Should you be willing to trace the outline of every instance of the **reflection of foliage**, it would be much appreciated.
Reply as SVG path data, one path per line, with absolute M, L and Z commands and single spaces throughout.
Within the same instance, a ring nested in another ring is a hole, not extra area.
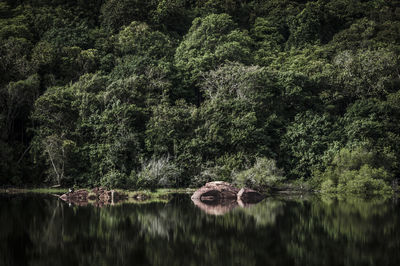
M 383 250 L 391 247 L 388 245 L 398 245 L 398 230 L 396 230 L 398 219 L 397 215 L 392 216 L 395 207 L 382 198 L 372 198 L 368 199 L 345 197 L 347 198 L 340 198 L 325 196 L 323 198 L 314 200 L 298 209 L 302 216 L 308 216 L 308 219 L 293 221 L 293 225 L 290 236 L 291 241 L 288 244 L 288 253 L 298 258 L 300 262 L 306 262 L 310 265 L 335 265 L 344 263 L 346 261 L 345 265 L 358 265 L 367 263 L 373 265 L 378 263 L 383 265 L 390 264 L 397 259 L 391 258 L 386 258 L 385 253 L 389 250 Z
M 258 204 L 247 208 L 237 208 L 233 211 L 222 216 L 207 215 L 192 204 L 187 196 L 175 196 L 169 203 L 127 204 L 97 208 L 92 206 L 82 207 L 70 207 L 52 198 L 16 196 L 12 198 L 0 198 L 0 222 L 2 226 L 0 233 L 0 252 L 6 256 L 0 257 L 1 265 L 61 265 L 73 263 L 77 265 L 125 265 L 129 264 L 150 265 L 257 265 L 267 263 L 271 265 L 340 265 L 381 264 L 386 265 L 399 263 L 399 258 L 394 255 L 388 257 L 384 254 L 396 254 L 399 243 L 399 233 L 397 226 L 399 219 L 396 207 L 383 199 L 335 198 L 327 197 L 322 198 L 312 197 L 305 200 L 299 196 L 297 200 L 269 198 Z M 18 249 L 18 256 L 12 251 Z
M 283 201 L 276 200 L 274 199 L 268 198 L 259 203 L 252 206 L 241 209 L 245 214 L 254 218 L 256 227 L 261 228 L 268 226 L 275 226 L 277 221 L 278 217 L 284 214 L 284 210 L 285 204 Z

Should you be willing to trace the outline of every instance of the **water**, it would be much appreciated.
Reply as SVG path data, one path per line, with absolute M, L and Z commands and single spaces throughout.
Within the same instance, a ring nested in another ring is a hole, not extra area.
M 52 196 L 28 195 L 1 195 L 0 200 L 0 265 L 186 265 L 319 265 L 400 265 L 400 206 L 391 199 L 387 200 L 378 199 L 368 200 L 350 198 L 344 199 L 318 197 L 314 196 L 285 198 L 271 197 L 254 206 L 243 208 L 239 206 L 207 210 L 221 215 L 211 215 L 193 204 L 188 195 L 176 195 L 169 203 L 125 204 L 100 208 L 92 206 L 70 206 Z

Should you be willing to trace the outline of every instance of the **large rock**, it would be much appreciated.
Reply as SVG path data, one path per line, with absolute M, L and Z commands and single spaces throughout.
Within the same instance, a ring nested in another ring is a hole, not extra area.
M 238 206 L 244 207 L 248 207 L 263 200 L 265 196 L 258 192 L 254 190 L 247 188 L 238 189 L 230 184 L 226 182 L 218 181 L 207 183 L 202 187 L 195 192 L 191 197 L 194 204 L 205 212 L 209 214 L 220 215 L 224 214 Z
M 197 199 L 203 202 L 210 202 L 217 201 L 223 199 L 237 199 L 237 194 L 240 190 L 226 182 L 220 181 L 213 181 L 215 182 L 211 182 L 207 183 L 202 187 L 195 192 L 192 196 L 192 200 Z

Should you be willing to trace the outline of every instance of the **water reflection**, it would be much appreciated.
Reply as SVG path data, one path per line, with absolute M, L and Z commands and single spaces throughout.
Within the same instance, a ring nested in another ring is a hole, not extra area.
M 193 204 L 187 195 L 176 196 L 168 203 L 125 204 L 100 208 L 91 205 L 83 207 L 75 206 L 70 207 L 54 197 L 25 195 L 11 196 L 0 197 L 0 265 L 215 265 L 399 265 L 400 261 L 398 251 L 400 247 L 399 205 L 388 200 L 378 199 L 370 200 L 317 197 L 301 198 L 267 198 L 258 204 L 244 208 L 237 206 L 232 209 L 228 203 L 226 209 L 208 209 L 208 213 Z
M 238 202 L 235 200 L 227 199 L 215 201 L 208 202 L 206 201 L 202 201 L 198 199 L 192 199 L 193 203 L 203 211 L 208 214 L 217 215 L 222 215 L 232 210 L 238 206 Z

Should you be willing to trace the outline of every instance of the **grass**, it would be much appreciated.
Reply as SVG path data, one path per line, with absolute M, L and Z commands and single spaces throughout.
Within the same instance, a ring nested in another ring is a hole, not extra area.
M 179 188 L 175 189 L 157 189 L 153 191 L 151 190 L 135 190 L 137 191 L 123 190 L 117 189 L 116 191 L 127 194 L 128 198 L 132 198 L 138 195 L 142 195 L 146 196 L 150 198 L 157 199 L 167 198 L 169 195 L 177 193 L 192 193 L 196 190 L 195 189 L 185 188 Z
M 122 200 L 115 203 L 116 205 L 127 204 L 138 204 L 161 203 L 167 203 L 171 199 L 171 195 L 177 193 L 193 193 L 196 189 L 182 188 L 177 189 L 167 189 L 145 190 L 132 190 L 116 189 L 114 190 L 120 193 L 125 194 L 129 197 L 125 200 Z M 6 189 L 0 189 L 0 193 L 12 194 L 35 193 L 42 194 L 59 195 L 68 192 L 68 188 L 8 188 Z M 85 189 L 89 191 L 89 195 L 94 195 L 91 188 L 76 188 L 75 191 L 79 189 Z M 96 202 L 96 200 L 90 200 L 89 198 L 88 203 L 92 204 Z
M 157 189 L 153 191 L 151 190 L 132 190 L 116 189 L 116 191 L 127 194 L 129 198 L 138 195 L 143 195 L 147 196 L 151 198 L 164 198 L 171 194 L 178 193 L 193 193 L 196 189 L 182 188 L 170 188 L 168 189 Z M 68 192 L 68 188 L 8 188 L 6 189 L 0 189 L 0 193 L 8 193 L 12 194 L 25 193 L 29 193 L 52 194 L 62 194 Z M 85 189 L 91 192 L 91 189 L 87 188 L 78 188 L 81 189 Z
M 9 188 L 5 189 L 0 189 L 0 193 L 8 193 L 13 194 L 26 193 L 30 193 L 49 194 L 60 194 L 68 192 L 68 189 L 66 188 Z

